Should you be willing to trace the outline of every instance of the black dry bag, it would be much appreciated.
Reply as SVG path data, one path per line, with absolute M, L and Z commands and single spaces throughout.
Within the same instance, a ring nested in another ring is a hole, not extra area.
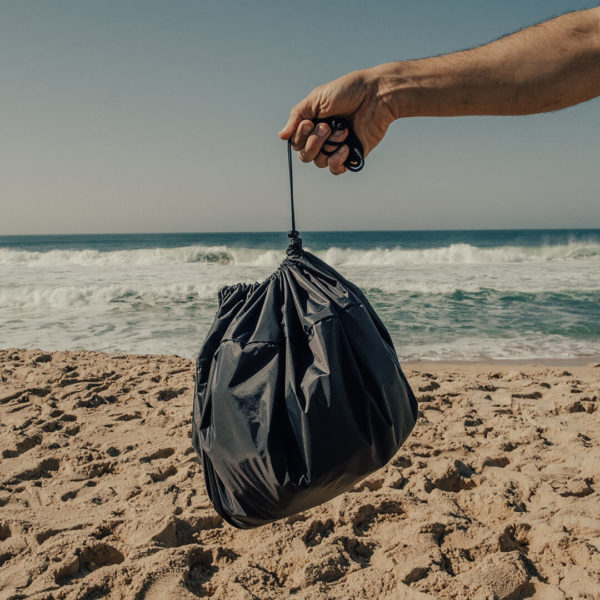
M 262 283 L 232 285 L 219 291 L 217 315 L 197 359 L 192 432 L 193 444 L 202 461 L 208 494 L 217 512 L 229 523 L 240 528 L 252 528 L 293 515 L 325 502 L 354 486 L 357 482 L 386 464 L 410 434 L 417 416 L 417 402 L 403 374 L 390 335 L 362 292 L 320 259 L 304 250 L 294 229 L 287 256 L 275 273 Z

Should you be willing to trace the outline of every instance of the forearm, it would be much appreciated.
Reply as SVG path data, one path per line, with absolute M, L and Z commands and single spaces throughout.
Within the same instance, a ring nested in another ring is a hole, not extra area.
M 413 116 L 516 115 L 552 111 L 585 101 L 600 95 L 600 7 L 565 15 L 537 25 L 478 48 L 437 57 L 412 61 L 386 64 L 372 69 L 372 75 L 378 78 L 381 97 L 389 107 L 394 118 Z

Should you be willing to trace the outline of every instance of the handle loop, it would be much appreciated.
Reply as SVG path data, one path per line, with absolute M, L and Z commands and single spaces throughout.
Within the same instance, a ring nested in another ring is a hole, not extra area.
M 340 131 L 348 128 L 348 135 L 344 141 L 335 141 L 327 140 L 326 144 L 336 146 L 336 149 L 332 151 L 321 149 L 322 153 L 327 156 L 331 156 L 340 147 L 347 144 L 349 148 L 349 155 L 343 164 L 350 172 L 359 172 L 364 166 L 364 147 L 354 131 L 351 122 L 343 117 L 333 116 L 333 117 L 313 119 L 314 124 L 323 122 L 329 125 L 333 131 Z

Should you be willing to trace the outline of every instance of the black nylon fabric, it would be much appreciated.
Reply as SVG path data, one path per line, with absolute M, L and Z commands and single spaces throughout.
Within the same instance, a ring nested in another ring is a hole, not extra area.
M 198 357 L 193 410 L 192 442 L 203 464 L 208 494 L 217 512 L 230 524 L 242 529 L 256 527 L 303 511 L 332 499 L 387 463 L 410 434 L 417 418 L 417 402 L 401 370 L 389 333 L 361 291 L 320 259 L 292 244 L 280 268 L 262 283 L 233 285 L 220 290 L 217 315 Z

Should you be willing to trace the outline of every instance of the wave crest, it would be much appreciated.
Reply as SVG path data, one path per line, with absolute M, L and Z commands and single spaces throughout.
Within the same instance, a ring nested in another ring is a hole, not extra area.
M 218 290 L 226 283 L 217 281 L 205 284 L 179 283 L 162 286 L 109 285 L 63 286 L 34 286 L 30 285 L 0 289 L 0 308 L 19 309 L 65 309 L 77 307 L 96 306 L 103 306 L 122 303 L 130 305 L 138 303 L 151 304 L 158 304 L 193 303 L 199 301 L 216 300 Z
M 497 264 L 584 260 L 600 262 L 600 242 L 571 242 L 566 244 L 534 246 L 500 246 L 484 248 L 464 243 L 457 243 L 438 248 L 408 249 L 400 247 L 365 249 L 333 247 L 313 252 L 331 265 L 366 267 L 378 266 L 391 267 L 401 267 L 442 264 Z M 13 266 L 65 266 L 172 265 L 188 263 L 203 263 L 221 265 L 276 267 L 285 256 L 284 250 L 193 245 L 185 247 L 106 251 L 90 250 L 53 250 L 45 252 L 29 251 L 0 248 L 0 265 Z
M 502 246 L 483 248 L 464 243 L 457 243 L 437 248 L 415 249 L 407 249 L 399 247 L 388 249 L 378 248 L 370 250 L 357 250 L 350 248 L 331 248 L 317 254 L 327 262 L 336 265 L 361 266 L 407 266 L 441 264 L 495 264 L 573 260 L 600 259 L 600 244 L 592 242 L 579 243 L 571 242 L 567 244 L 536 246 Z

